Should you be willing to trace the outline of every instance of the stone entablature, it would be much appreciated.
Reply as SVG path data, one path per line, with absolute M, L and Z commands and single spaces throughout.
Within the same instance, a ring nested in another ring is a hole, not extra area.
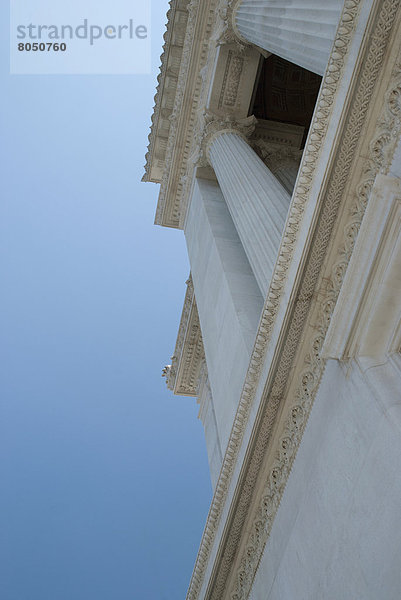
M 182 227 L 180 204 L 183 188 L 187 178 L 187 162 L 192 144 L 192 139 L 197 118 L 197 111 L 208 90 L 206 78 L 210 73 L 210 69 L 203 70 L 207 62 L 213 63 L 216 48 L 209 49 L 209 39 L 216 21 L 215 14 L 218 0 L 191 0 L 187 5 L 187 18 L 180 64 L 173 109 L 169 119 L 170 123 L 168 140 L 164 155 L 164 160 L 159 199 L 155 220 L 156 224 L 175 228 Z M 154 155 L 151 150 L 156 144 L 157 131 L 154 127 L 150 137 L 150 145 L 147 157 L 145 180 L 149 182 L 154 162 Z M 168 47 L 166 47 L 162 56 L 161 81 L 166 77 L 167 61 L 165 57 Z M 163 102 L 163 89 L 156 96 L 155 115 L 159 112 Z M 167 30 L 174 29 L 173 17 L 175 12 L 169 12 Z M 177 5 L 178 0 L 173 0 L 171 4 L 172 11 Z

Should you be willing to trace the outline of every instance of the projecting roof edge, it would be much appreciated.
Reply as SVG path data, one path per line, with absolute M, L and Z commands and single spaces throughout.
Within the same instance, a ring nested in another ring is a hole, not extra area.
M 204 360 L 204 355 L 203 342 L 200 328 L 199 319 L 191 275 L 187 282 L 187 288 L 180 323 L 175 347 L 171 365 L 167 365 L 163 370 L 163 376 L 165 376 L 168 388 L 178 395 L 196 396 L 199 376 L 201 367 Z
M 166 15 L 167 21 L 166 26 L 166 30 L 163 37 L 164 41 L 160 58 L 161 63 L 157 81 L 156 93 L 154 97 L 154 105 L 151 120 L 150 132 L 148 138 L 148 148 L 145 157 L 146 162 L 144 167 L 145 171 L 141 181 L 147 182 L 151 181 L 156 182 L 160 181 L 152 176 L 152 168 L 155 157 L 155 151 L 156 141 L 159 134 L 160 117 L 162 112 L 162 102 L 165 89 L 169 66 L 169 60 L 173 37 L 176 30 L 176 23 L 177 17 L 184 14 L 187 18 L 187 6 L 190 0 L 170 0 L 169 5 L 170 7 Z M 183 43 L 179 43 L 179 40 L 174 40 L 177 47 L 183 48 Z M 174 78 L 177 86 L 178 78 L 173 77 L 172 80 L 174 86 Z M 166 115 L 167 120 L 171 115 Z M 183 42 L 184 36 L 181 37 Z

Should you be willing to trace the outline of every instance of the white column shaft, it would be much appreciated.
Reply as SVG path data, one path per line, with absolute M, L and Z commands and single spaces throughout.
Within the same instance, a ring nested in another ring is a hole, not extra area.
M 270 283 L 273 267 L 275 262 L 291 197 L 245 140 L 235 133 L 227 132 L 219 135 L 212 142 L 209 149 L 209 158 L 215 172 L 228 207 L 254 274 L 262 293 L 266 295 Z
M 321 75 L 324 73 L 335 34 L 344 0 L 242 0 L 237 7 L 234 17 L 236 26 L 241 36 L 252 43 L 291 62 Z

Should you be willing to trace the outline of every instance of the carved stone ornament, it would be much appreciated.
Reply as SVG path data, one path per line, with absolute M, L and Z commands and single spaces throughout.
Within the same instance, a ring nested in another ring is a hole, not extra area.
M 256 117 L 252 115 L 243 119 L 236 119 L 233 115 L 228 115 L 223 118 L 210 112 L 203 112 L 199 119 L 199 126 L 197 135 L 195 137 L 195 149 L 192 154 L 191 159 L 196 166 L 207 166 L 210 164 L 209 155 L 209 150 L 214 140 L 220 135 L 227 133 L 233 133 L 240 136 L 247 141 L 254 132 L 257 122 Z
M 166 30 L 163 37 L 164 42 L 160 68 L 157 80 L 156 94 L 154 98 L 155 103 L 151 119 L 151 127 L 148 139 L 148 148 L 145 158 L 145 173 L 141 181 L 160 181 L 162 176 L 167 142 L 170 136 L 171 122 L 181 63 L 185 56 L 183 48 L 188 16 L 184 0 L 170 0 L 169 9 L 166 16 L 167 20 Z
M 199 319 L 194 292 L 192 277 L 190 276 L 186 283 L 187 287 L 181 319 L 174 353 L 171 359 L 171 365 L 167 365 L 162 372 L 162 376 L 166 378 L 166 383 L 168 388 L 178 394 L 192 396 L 197 396 L 197 389 L 199 373 L 204 359 L 204 351 Z
M 162 370 L 162 377 L 165 377 L 167 386 L 169 387 L 169 381 L 171 376 L 174 376 L 175 378 L 175 369 L 173 369 L 172 365 L 166 365 Z
M 240 34 L 235 23 L 235 13 L 240 3 L 240 0 L 222 0 L 217 10 L 217 14 L 219 21 L 216 27 L 213 38 L 220 45 L 234 43 L 236 43 L 239 49 L 243 50 L 251 44 L 244 39 Z

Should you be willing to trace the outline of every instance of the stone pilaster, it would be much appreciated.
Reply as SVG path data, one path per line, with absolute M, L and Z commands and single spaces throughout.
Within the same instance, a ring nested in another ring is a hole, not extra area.
M 277 0 L 238 0 L 231 3 L 230 12 L 233 30 L 244 43 L 250 42 L 269 52 L 277 55 L 291 62 L 320 75 L 324 73 L 333 42 L 344 0 L 310 0 L 306 2 L 302 0 L 296 0 L 277 2 Z
M 251 134 L 255 120 L 251 117 L 240 122 L 210 122 L 206 129 L 206 155 L 213 168 L 244 249 L 263 296 L 267 293 L 290 201 L 290 195 L 246 141 L 246 136 Z

